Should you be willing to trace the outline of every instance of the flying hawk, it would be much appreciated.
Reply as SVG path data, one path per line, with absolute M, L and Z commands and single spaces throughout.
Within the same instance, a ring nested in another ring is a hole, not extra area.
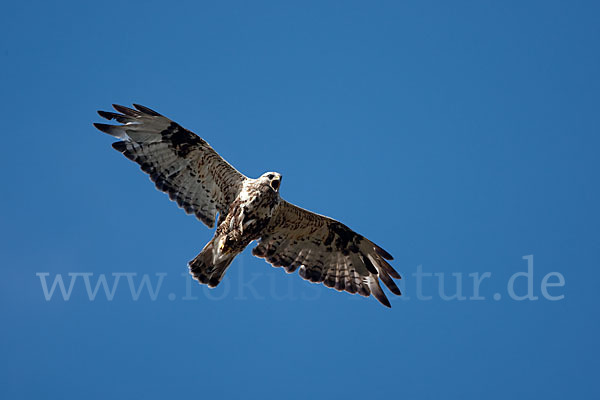
M 257 179 L 247 178 L 228 163 L 204 140 L 192 132 L 149 108 L 134 104 L 135 109 L 113 104 L 116 112 L 97 111 L 102 118 L 116 121 L 122 125 L 94 123 L 95 128 L 121 140 L 113 143 L 112 147 L 134 162 L 138 163 L 156 185 L 189 214 L 193 214 L 210 228 L 214 227 L 216 216 L 219 216 L 215 235 L 195 259 L 189 262 L 189 270 L 196 280 L 211 287 L 217 286 L 234 258 L 254 240 L 258 243 L 251 254 L 264 259 L 275 267 L 283 267 L 288 274 L 298 270 L 301 277 L 312 282 L 322 282 L 328 287 L 365 296 L 373 294 L 376 299 L 387 307 L 391 306 L 379 283 L 379 279 L 396 295 L 402 294 L 393 280 L 402 278 L 386 260 L 393 260 L 392 256 L 380 247 L 336 220 L 305 210 L 282 199 L 279 193 L 282 176 L 275 172 L 267 172 Z

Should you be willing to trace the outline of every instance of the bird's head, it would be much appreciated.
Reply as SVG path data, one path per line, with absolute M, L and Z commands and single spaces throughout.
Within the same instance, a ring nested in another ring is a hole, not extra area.
M 258 179 L 266 183 L 276 192 L 278 192 L 280 187 L 282 177 L 280 173 L 274 172 L 266 172 Z

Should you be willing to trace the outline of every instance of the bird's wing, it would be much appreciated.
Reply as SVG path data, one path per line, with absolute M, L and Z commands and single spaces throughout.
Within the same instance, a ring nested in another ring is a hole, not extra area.
M 279 206 L 275 211 L 265 232 L 252 252 L 256 256 L 262 258 L 276 267 L 283 267 L 289 274 L 299 268 L 299 276 L 312 282 L 320 282 L 339 291 L 344 290 L 352 294 L 357 293 L 363 296 L 373 295 L 385 306 L 390 307 L 390 303 L 380 286 L 379 279 L 383 281 L 393 294 L 401 295 L 400 291 L 392 279 L 401 279 L 400 275 L 389 264 L 386 260 L 393 260 L 392 256 L 380 247 L 337 221 L 311 212 L 282 200 Z
M 98 129 L 121 140 L 112 144 L 115 149 L 140 165 L 141 169 L 148 174 L 158 189 L 164 192 L 189 214 L 193 214 L 208 226 L 213 228 L 217 212 L 223 217 L 227 214 L 230 205 L 237 196 L 247 178 L 228 163 L 205 141 L 197 135 L 158 113 L 146 107 L 134 104 L 135 109 L 117 105 L 112 105 L 118 113 L 102 111 L 97 112 L 104 118 L 117 121 L 123 125 L 93 124 Z

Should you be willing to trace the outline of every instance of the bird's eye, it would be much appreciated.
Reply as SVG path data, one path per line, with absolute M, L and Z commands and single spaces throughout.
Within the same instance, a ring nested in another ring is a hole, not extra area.
M 268 179 L 271 179 L 269 180 L 273 179 L 274 175 L 273 174 L 269 174 L 268 177 Z

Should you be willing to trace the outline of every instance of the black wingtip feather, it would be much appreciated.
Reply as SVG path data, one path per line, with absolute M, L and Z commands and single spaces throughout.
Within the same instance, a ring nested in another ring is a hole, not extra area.
M 135 108 L 140 111 L 153 116 L 162 116 L 162 115 L 155 111 L 147 107 L 135 103 L 133 104 L 134 108 Z
M 124 141 L 120 141 L 112 143 L 112 147 L 116 150 L 122 153 L 126 151 L 126 142 Z
M 389 260 L 393 260 L 394 259 L 393 256 L 382 248 L 376 245 L 375 244 L 375 249 L 378 254 L 385 259 Z
M 383 266 L 386 271 L 392 278 L 397 279 L 402 279 L 401 275 L 388 263 L 383 260 Z
M 139 116 L 142 114 L 138 111 L 121 105 L 116 104 L 112 104 L 113 108 L 117 111 L 125 115 L 132 116 Z
M 97 111 L 97 112 L 101 117 L 106 119 L 108 120 L 112 120 L 114 115 L 113 113 L 100 110 Z
M 391 304 L 385 295 L 379 296 L 374 293 L 373 294 L 379 302 L 388 308 L 391 308 Z
M 93 123 L 94 127 L 95 127 L 99 130 L 110 135 L 112 135 L 112 129 L 116 128 L 114 127 L 116 126 L 102 123 Z
M 382 273 L 378 276 L 381 280 L 392 293 L 396 295 L 401 295 L 401 291 L 400 290 L 395 283 L 390 277 L 387 273 L 386 271 L 382 271 Z

